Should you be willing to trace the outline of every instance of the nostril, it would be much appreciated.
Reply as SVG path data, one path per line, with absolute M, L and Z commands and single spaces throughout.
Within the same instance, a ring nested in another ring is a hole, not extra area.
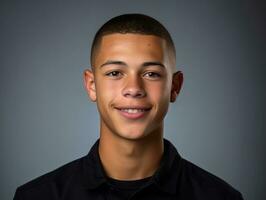
M 137 98 L 141 98 L 145 96 L 146 96 L 146 92 L 144 90 L 140 89 L 136 90 L 138 89 L 128 89 L 123 91 L 123 96 L 128 97 Z
M 144 90 L 144 86 L 142 80 L 137 76 L 130 76 L 125 83 L 125 85 L 122 91 L 122 95 L 126 97 L 137 98 L 141 98 L 145 96 L 146 96 L 146 91 Z

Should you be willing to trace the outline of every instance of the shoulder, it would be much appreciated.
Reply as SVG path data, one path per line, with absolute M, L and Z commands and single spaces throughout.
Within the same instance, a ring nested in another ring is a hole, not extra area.
M 52 190 L 61 191 L 63 192 L 63 188 L 65 188 L 65 185 L 77 178 L 78 173 L 77 172 L 81 171 L 79 170 L 82 166 L 81 164 L 84 158 L 85 157 L 82 157 L 66 164 L 52 171 L 32 180 L 18 187 L 15 194 L 14 200 L 18 200 L 23 198 L 23 199 L 29 196 L 30 196 L 32 200 L 34 196 L 35 199 L 43 199 L 37 195 L 51 193 Z
M 187 160 L 183 159 L 182 158 L 182 163 L 183 167 L 182 174 L 183 181 L 186 182 L 186 187 L 190 188 L 189 190 L 193 191 L 194 195 L 197 196 L 203 197 L 207 199 L 230 199 L 239 200 L 243 199 L 241 193 L 239 192 L 235 189 L 229 184 L 220 178 L 203 169 Z

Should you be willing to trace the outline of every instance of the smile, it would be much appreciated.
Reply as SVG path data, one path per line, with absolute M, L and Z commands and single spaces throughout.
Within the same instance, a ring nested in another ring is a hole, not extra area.
M 144 109 L 134 109 L 130 108 L 128 109 L 119 109 L 123 112 L 132 113 L 139 113 L 147 111 Z
M 116 108 L 122 116 L 128 119 L 139 119 L 145 116 L 151 108 Z

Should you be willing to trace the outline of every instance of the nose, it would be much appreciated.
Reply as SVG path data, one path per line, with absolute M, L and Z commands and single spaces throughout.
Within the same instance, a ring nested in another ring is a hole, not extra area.
M 143 86 L 143 82 L 142 82 L 141 78 L 135 77 L 128 77 L 127 81 L 126 79 L 126 84 L 123 90 L 122 91 L 122 95 L 127 98 L 142 98 L 146 96 L 146 94 L 145 90 Z

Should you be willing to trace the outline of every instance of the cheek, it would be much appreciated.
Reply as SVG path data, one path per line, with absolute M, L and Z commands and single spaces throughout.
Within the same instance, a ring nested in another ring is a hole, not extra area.
M 170 100 L 170 89 L 169 84 L 165 83 L 164 84 L 162 83 L 157 83 L 159 84 L 154 84 L 149 87 L 147 91 L 148 91 L 149 95 L 153 100 L 154 101 L 160 104 L 163 103 L 164 103 Z
M 97 97 L 98 101 L 103 102 L 108 102 L 113 101 L 118 95 L 119 97 L 120 88 L 119 84 L 118 84 L 113 81 L 100 81 L 97 85 L 96 89 Z

